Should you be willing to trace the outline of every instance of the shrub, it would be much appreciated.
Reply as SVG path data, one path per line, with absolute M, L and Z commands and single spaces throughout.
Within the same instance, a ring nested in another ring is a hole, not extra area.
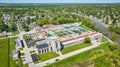
M 110 50 L 112 51 L 117 49 L 117 45 L 116 44 L 112 44 L 110 45 L 109 46 Z
M 91 38 L 87 37 L 84 39 L 84 43 L 90 43 L 90 39 Z

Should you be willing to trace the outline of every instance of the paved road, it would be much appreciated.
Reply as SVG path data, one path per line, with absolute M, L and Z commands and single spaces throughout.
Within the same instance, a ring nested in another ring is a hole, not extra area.
M 23 37 L 24 33 L 25 34 L 27 33 L 21 30 L 22 28 L 20 30 L 20 26 L 16 25 L 18 26 L 19 35 L 17 36 L 21 39 L 19 40 L 22 40 L 24 45 L 23 51 L 25 55 L 24 54 L 25 60 L 24 62 L 23 60 L 23 64 L 31 63 L 32 62 L 31 53 L 30 55 L 31 48 L 28 48 L 26 43 Z
M 25 33 L 21 33 L 20 35 L 19 33 L 19 38 L 22 40 L 25 47 L 23 49 L 25 56 L 24 54 L 25 60 L 24 62 L 23 60 L 23 64 L 26 64 L 32 62 L 32 60 L 31 56 L 29 52 L 30 52 L 30 49 L 28 48 L 26 43 L 24 39 L 23 38 L 23 34 Z
M 96 47 L 100 45 L 90 45 L 92 46 L 85 47 L 85 48 L 74 51 L 63 55 L 57 57 L 43 62 L 37 64 L 31 63 L 30 62 L 29 67 L 42 67 L 48 64 L 45 63 L 49 63 L 50 64 L 56 62 L 55 59 L 57 59 L 61 60 L 66 58 L 80 53 L 91 49 Z

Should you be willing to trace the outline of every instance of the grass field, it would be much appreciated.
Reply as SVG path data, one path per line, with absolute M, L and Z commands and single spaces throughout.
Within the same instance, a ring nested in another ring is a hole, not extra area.
M 90 43 L 80 43 L 82 44 L 78 44 L 64 48 L 63 50 L 62 48 L 62 54 L 64 54 L 77 50 L 91 45 Z
M 120 49 L 112 51 L 102 54 L 104 55 L 99 55 L 91 61 L 94 62 L 91 64 L 93 64 L 97 67 L 120 67 Z
M 15 48 L 15 46 L 14 42 L 15 38 L 9 38 L 11 39 L 6 39 L 0 40 L 0 64 L 1 66 L 0 67 L 8 67 L 9 64 L 9 67 L 28 67 L 28 65 L 23 65 L 22 62 L 21 58 L 17 60 L 13 60 L 11 52 L 12 54 L 12 50 L 16 49 Z M 8 48 L 9 50 L 9 59 L 8 56 Z M 8 43 L 9 40 L 9 45 Z M 18 62 L 17 64 L 15 63 Z
M 16 35 L 19 34 L 19 31 L 16 31 L 12 32 L 12 35 Z
M 8 39 L 2 39 L 4 40 L 0 40 L 0 67 L 8 67 Z
M 12 57 L 12 54 L 11 53 L 13 52 L 11 51 L 15 49 L 15 45 L 14 42 L 15 38 L 11 38 L 10 41 L 10 67 L 15 67 L 15 63 Z
M 47 67 L 71 67 L 73 64 L 78 63 L 78 64 L 81 63 L 86 60 L 97 55 L 102 53 L 103 52 L 110 52 L 110 50 L 108 46 L 111 44 L 108 42 L 103 44 L 102 44 L 96 48 L 94 48 L 92 49 L 81 53 L 67 58 L 54 63 L 46 66 Z
M 104 37 L 102 35 L 101 40 L 103 42 L 109 41 Z
M 96 31 L 92 29 L 87 27 L 87 26 L 80 24 L 82 25 L 78 25 L 83 28 L 91 31 L 93 32 Z
M 45 53 L 39 55 L 39 56 L 42 62 L 43 61 L 44 61 L 55 57 L 60 56 L 54 52 L 47 52 Z

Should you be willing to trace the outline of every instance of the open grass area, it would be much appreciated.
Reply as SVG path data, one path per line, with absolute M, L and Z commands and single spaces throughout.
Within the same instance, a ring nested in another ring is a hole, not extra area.
M 42 62 L 43 61 L 48 60 L 55 57 L 60 56 L 54 52 L 47 52 L 45 53 L 39 55 L 39 56 Z
M 8 67 L 8 39 L 2 39 L 4 40 L 0 40 L 0 67 Z
M 101 40 L 103 42 L 109 41 L 104 37 L 102 35 Z
M 87 26 L 80 24 L 82 25 L 78 25 L 81 27 L 91 31 L 93 32 L 96 31 L 92 29 L 87 27 Z
M 120 56 L 119 58 L 120 54 L 120 49 L 116 50 L 110 52 L 104 53 L 104 54 L 97 57 L 92 60 L 92 64 L 93 64 L 97 67 L 120 67 Z
M 31 53 L 35 53 L 35 50 L 31 51 L 29 52 Z
M 9 38 L 11 39 L 6 39 L 0 40 L 0 64 L 1 66 L 0 67 L 24 67 L 28 67 L 28 65 L 23 65 L 22 62 L 21 58 L 17 60 L 13 60 L 12 54 L 12 50 L 16 49 L 15 48 L 15 46 L 14 42 L 15 38 Z M 9 52 L 9 56 L 8 58 L 8 54 Z M 9 42 L 9 43 L 8 44 L 8 42 Z M 8 50 L 9 50 L 9 51 L 8 52 Z M 8 66 L 8 65 L 9 65 L 10 66 Z
M 10 41 L 10 67 L 15 67 L 16 66 L 12 56 L 12 50 L 16 49 L 15 48 L 15 46 L 14 42 L 15 38 L 12 38 L 8 41 Z
M 19 31 L 16 31 L 12 32 L 12 35 L 16 35 L 19 34 Z
M 24 52 L 19 54 L 21 55 L 19 56 L 24 56 L 25 55 Z
M 78 44 L 66 47 L 63 49 L 62 50 L 62 54 L 64 54 L 77 50 L 91 45 L 91 43 L 80 43 L 82 44 Z
M 46 66 L 47 67 L 70 67 L 73 65 L 71 64 L 79 63 L 77 64 L 81 63 L 86 60 L 96 55 L 100 54 L 104 52 L 110 52 L 109 45 L 111 44 L 108 42 L 103 44 L 102 44 L 99 46 L 90 50 L 86 51 L 81 53 L 67 58 L 54 63 Z

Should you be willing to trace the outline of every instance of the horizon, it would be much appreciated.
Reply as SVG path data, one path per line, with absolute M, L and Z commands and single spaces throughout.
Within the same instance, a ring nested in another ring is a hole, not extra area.
M 98 1 L 94 0 L 83 0 L 85 1 L 81 0 L 46 0 L 42 1 L 38 0 L 19 0 L 21 1 L 15 0 L 0 0 L 0 3 L 44 3 L 42 4 L 47 3 L 54 3 L 52 4 L 57 3 L 67 3 L 65 4 L 69 3 L 67 4 L 72 3 L 120 3 L 120 0 L 96 0 Z

